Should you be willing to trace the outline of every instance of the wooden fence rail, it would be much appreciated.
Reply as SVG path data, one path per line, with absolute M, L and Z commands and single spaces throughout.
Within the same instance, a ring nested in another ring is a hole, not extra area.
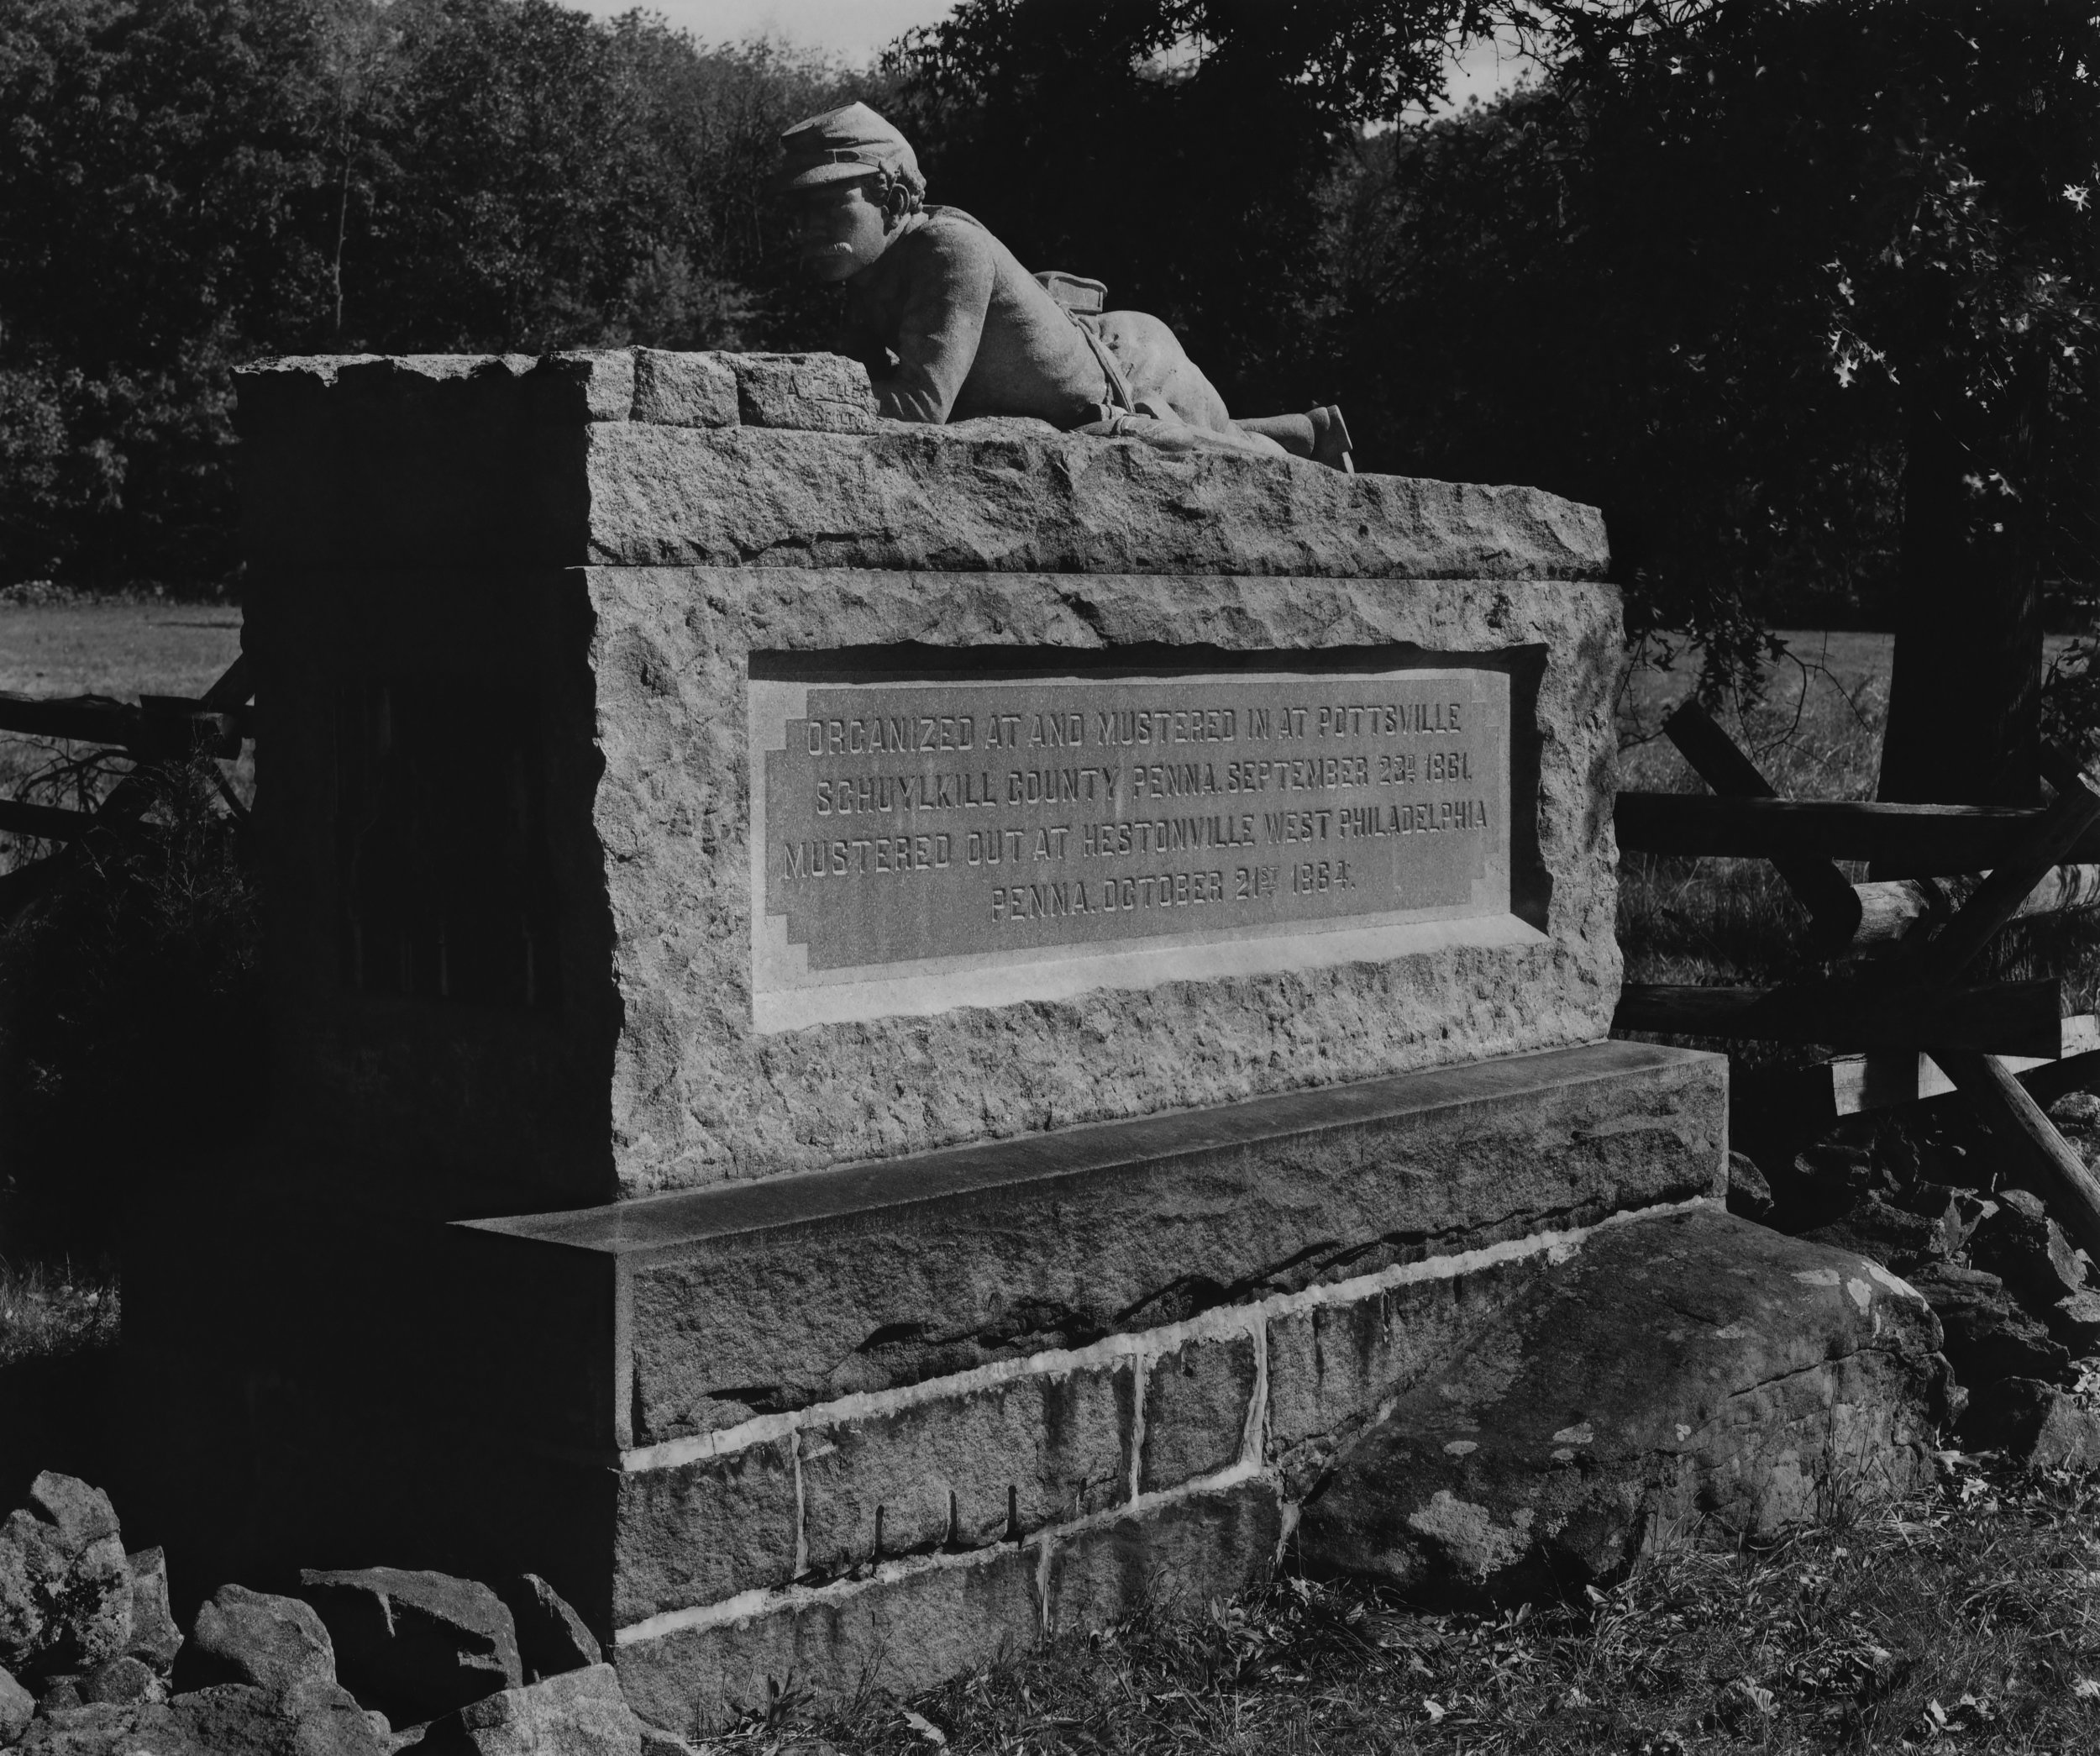
M 1663 728 L 1715 797 L 1621 792 L 1614 815 L 1622 849 L 1681 856 L 1770 860 L 1811 918 L 1806 949 L 1819 961 L 1882 953 L 1836 974 L 1770 988 L 1629 984 L 1622 994 L 1614 1030 L 1830 1044 L 1857 1066 L 1900 1067 L 1922 1097 L 1937 1079 L 1969 1096 L 1986 1127 L 2055 1207 L 2077 1243 L 2100 1260 L 2100 1185 L 2020 1080 L 2074 1063 L 2100 1076 L 2089 1021 L 2063 1019 L 2056 981 L 1973 982 L 1969 973 L 2013 919 L 2100 903 L 2100 791 L 2078 765 L 2053 754 L 2043 765 L 2055 797 L 2041 810 L 1782 801 L 1751 761 L 1696 703 L 1687 703 Z M 1856 885 L 1835 864 L 1840 860 L 1873 862 L 1876 881 Z M 1832 1066 L 1828 1101 L 1841 1112 L 1845 1098 Z

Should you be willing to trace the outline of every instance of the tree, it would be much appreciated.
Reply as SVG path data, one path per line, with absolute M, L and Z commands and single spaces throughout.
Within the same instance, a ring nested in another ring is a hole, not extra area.
M 2094 350 L 2100 332 L 2096 300 L 2094 208 L 2100 193 L 2100 19 L 2073 0 L 1712 0 L 1712 4 L 1542 6 L 1573 47 L 1555 82 L 1638 155 L 1668 154 L 1681 143 L 1725 143 L 1733 155 L 1714 184 L 1738 238 L 1777 249 L 1750 281 L 1788 314 L 1771 334 L 1777 366 L 1826 373 L 1864 428 L 1881 428 L 1900 458 L 1897 660 L 1880 787 L 1885 799 L 2019 804 L 2034 797 L 2042 655 L 2041 586 L 2053 572 L 2094 572 Z M 1692 234 L 1727 246 L 1712 222 Z
M 906 80 L 896 119 L 917 147 L 935 200 L 972 211 L 1034 268 L 1059 268 L 1104 279 L 1116 306 L 1147 309 L 1170 323 L 1234 408 L 1257 413 L 1331 399 L 1336 383 L 1319 333 L 1331 297 L 1322 274 L 1319 190 L 1347 161 L 1358 129 L 1441 92 L 1446 37 L 1484 18 L 1480 0 L 1336 0 L 1328 5 L 1254 0 L 966 0 L 948 21 L 908 37 L 890 64 Z

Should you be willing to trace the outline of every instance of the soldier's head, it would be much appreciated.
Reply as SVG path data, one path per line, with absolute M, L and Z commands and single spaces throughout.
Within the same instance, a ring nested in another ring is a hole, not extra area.
M 877 261 L 923 202 L 925 185 L 911 148 L 900 133 L 864 103 L 856 103 L 797 123 L 780 137 L 787 163 L 774 181 L 793 206 L 797 250 L 805 272 L 823 281 L 844 280 Z

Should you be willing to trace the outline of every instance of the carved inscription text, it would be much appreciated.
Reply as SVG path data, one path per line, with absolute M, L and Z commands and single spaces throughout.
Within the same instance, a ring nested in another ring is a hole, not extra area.
M 1100 681 L 1078 677 L 956 683 L 754 684 L 754 788 L 763 788 L 763 915 L 785 918 L 787 944 L 806 948 L 809 975 L 963 956 L 1195 935 L 1252 935 L 1381 919 L 1419 920 L 1507 911 L 1509 796 L 1508 678 L 1495 670 L 1456 669 L 1344 676 L 1273 672 Z M 767 747 L 758 692 L 790 690 L 783 745 Z

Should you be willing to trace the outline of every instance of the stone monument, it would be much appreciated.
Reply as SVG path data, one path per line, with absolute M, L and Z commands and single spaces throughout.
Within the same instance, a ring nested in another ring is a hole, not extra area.
M 1378 477 L 1220 448 L 1184 454 L 1005 418 L 928 428 L 877 420 L 863 368 L 839 358 L 631 351 L 548 357 L 290 359 L 243 375 L 239 397 L 274 1049 L 266 1145 L 214 1189 L 180 1191 L 135 1227 L 125 1312 L 146 1443 L 132 1485 L 195 1581 L 375 1563 L 549 1577 L 606 1639 L 645 1719 L 703 1729 L 789 1675 L 813 1687 L 916 1686 L 1157 1596 L 1230 1590 L 1275 1565 L 1328 1459 L 1599 1228 L 1660 1224 L 1725 1187 L 1725 1061 L 1605 1038 L 1616 996 L 1611 699 L 1621 635 L 1599 514 L 1538 492 Z

